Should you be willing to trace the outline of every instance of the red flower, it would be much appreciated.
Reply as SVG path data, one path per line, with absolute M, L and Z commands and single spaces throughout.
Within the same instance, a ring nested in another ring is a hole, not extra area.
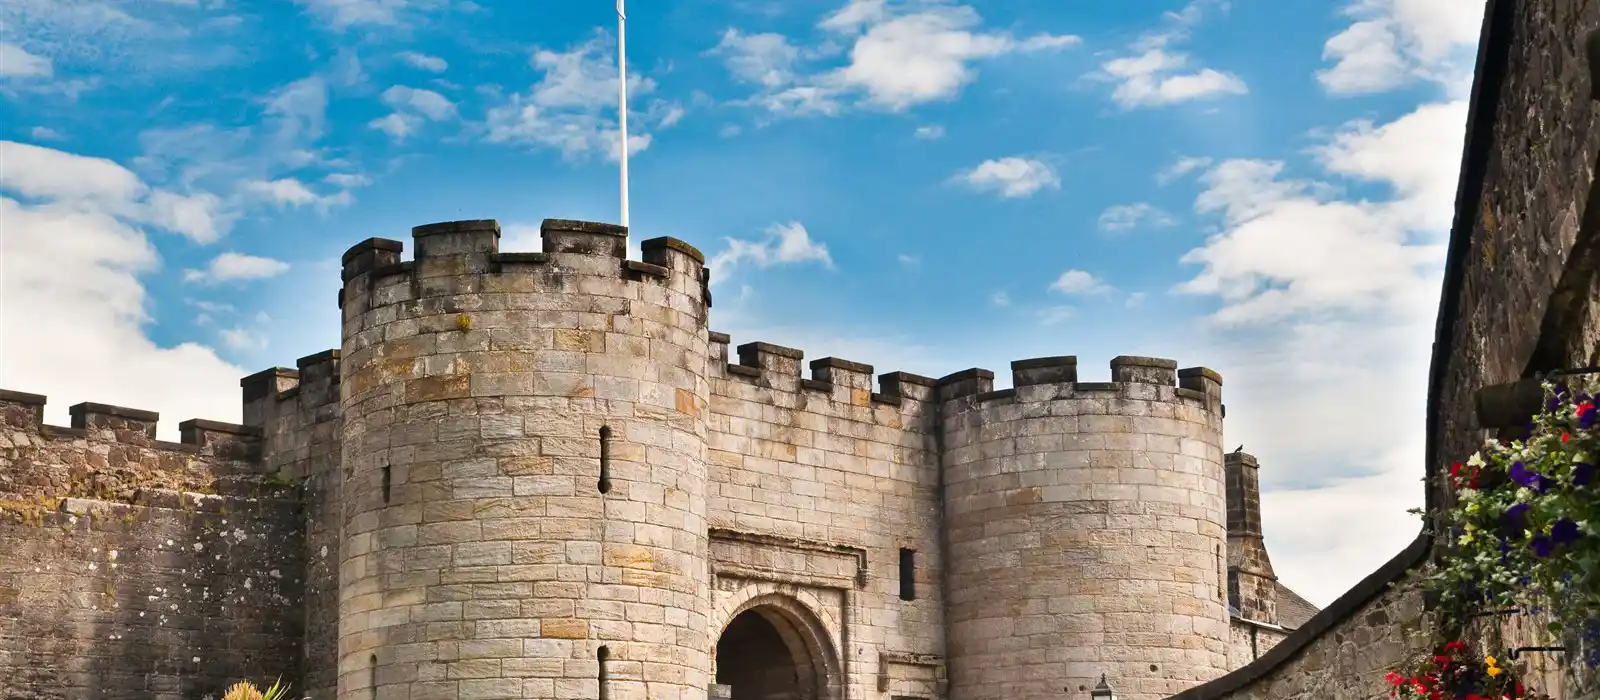
M 1564 434 L 1560 438 L 1561 442 L 1565 443 L 1570 440 L 1570 434 Z

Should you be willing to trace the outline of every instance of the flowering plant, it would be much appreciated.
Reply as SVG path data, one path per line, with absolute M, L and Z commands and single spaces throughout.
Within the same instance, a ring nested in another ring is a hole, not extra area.
M 1474 614 L 1488 608 L 1528 607 L 1552 610 L 1552 633 L 1574 628 L 1587 630 L 1600 615 L 1600 578 L 1588 575 L 1600 566 L 1600 479 L 1595 465 L 1600 454 L 1600 414 L 1594 393 L 1600 382 L 1589 380 L 1545 383 L 1546 405 L 1532 421 L 1529 437 L 1516 441 L 1492 441 L 1466 462 L 1451 466 L 1449 480 L 1457 496 L 1456 505 L 1443 511 L 1441 525 L 1449 529 L 1451 547 L 1427 585 L 1438 596 L 1447 626 L 1459 628 Z
M 1514 671 L 1501 665 L 1495 657 L 1477 654 L 1464 641 L 1451 641 L 1428 655 L 1415 660 L 1405 668 L 1387 673 L 1386 680 L 1392 687 L 1388 696 L 1405 700 L 1548 700 L 1548 696 L 1529 692 L 1517 678 Z

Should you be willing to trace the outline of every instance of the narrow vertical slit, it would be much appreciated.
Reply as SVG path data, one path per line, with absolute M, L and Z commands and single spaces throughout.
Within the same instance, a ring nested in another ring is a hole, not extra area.
M 608 678 L 608 671 L 607 664 L 609 657 L 609 648 L 603 645 L 598 648 L 597 653 L 598 671 L 597 675 L 598 681 L 598 700 L 608 700 L 608 690 L 607 686 Z
M 382 495 L 384 504 L 389 504 L 391 500 L 391 495 L 392 475 L 390 466 L 384 466 L 382 469 Z
M 915 579 L 915 551 L 911 549 L 901 548 L 899 552 L 900 598 L 906 601 L 916 600 Z
M 610 466 L 610 449 L 611 429 L 607 426 L 602 426 L 599 430 L 599 445 L 600 449 L 598 490 L 602 494 L 608 493 L 611 489 Z
M 378 690 L 376 674 L 377 670 L 377 658 L 375 654 L 369 655 L 369 687 L 371 690 L 371 695 L 375 698 Z

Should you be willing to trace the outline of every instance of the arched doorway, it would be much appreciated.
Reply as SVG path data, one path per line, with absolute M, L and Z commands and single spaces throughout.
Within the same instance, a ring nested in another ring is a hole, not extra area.
M 826 635 L 811 614 L 796 601 L 780 596 L 762 596 L 752 600 L 736 613 L 723 630 L 716 647 L 716 683 L 732 687 L 732 700 L 835 700 L 838 696 L 838 663 Z

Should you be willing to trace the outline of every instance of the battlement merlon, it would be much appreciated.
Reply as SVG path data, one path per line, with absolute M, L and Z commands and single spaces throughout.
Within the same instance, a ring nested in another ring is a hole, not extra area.
M 234 451 L 237 443 L 257 441 L 261 436 L 261 430 L 256 427 L 203 419 L 191 419 L 179 423 L 180 442 L 161 441 L 156 438 L 159 416 L 158 412 L 92 402 L 83 402 L 69 407 L 70 427 L 51 426 L 44 423 L 44 408 L 47 402 L 47 396 L 0 389 L 0 422 L 10 429 L 30 431 L 47 437 L 70 438 L 94 438 L 102 440 L 192 453 Z
M 542 288 L 569 292 L 574 285 L 559 284 L 565 275 L 616 276 L 631 281 L 652 281 L 692 300 L 693 309 L 679 309 L 702 316 L 709 305 L 709 273 L 702 253 L 686 242 L 665 236 L 640 242 L 644 261 L 626 260 L 628 229 L 618 225 L 549 218 L 542 222 L 540 252 L 500 252 L 501 227 L 495 220 L 472 220 L 436 223 L 412 228 L 416 259 L 402 263 L 403 242 L 372 237 L 352 247 L 342 257 L 344 287 L 338 296 L 341 309 L 356 296 L 365 300 L 357 314 L 394 299 L 373 299 L 375 282 L 393 275 L 409 276 L 412 300 L 444 295 L 534 292 Z M 545 271 L 540 281 L 511 280 L 508 274 L 532 268 Z M 367 282 L 352 289 L 350 283 L 363 277 Z M 474 275 L 492 275 L 478 281 Z
M 1136 356 L 1117 356 L 1110 361 L 1112 382 L 1083 382 L 1078 375 L 1077 356 L 1052 356 L 1014 361 L 1011 365 L 1013 380 L 1011 389 L 994 390 L 994 372 L 980 368 L 973 368 L 945 376 L 937 381 L 939 401 L 952 405 L 948 410 L 960 411 L 965 404 L 976 405 L 998 400 L 1036 401 L 1107 392 L 1124 397 L 1192 402 L 1222 415 L 1221 392 L 1222 379 L 1219 373 L 1204 367 L 1178 369 L 1177 363 L 1170 359 Z M 1152 386 L 1164 388 L 1153 396 L 1149 390 Z M 1172 396 L 1165 396 L 1169 387 Z
M 809 363 L 810 377 L 801 377 L 801 367 L 804 351 L 759 341 L 736 346 L 737 362 L 730 362 L 729 349 L 731 338 L 728 334 L 713 331 L 709 335 L 710 348 L 709 360 L 723 368 L 727 378 L 741 380 L 788 391 L 810 390 L 829 394 L 839 393 L 835 398 L 857 405 L 878 404 L 900 405 L 903 401 L 930 402 L 934 400 L 935 379 L 901 371 L 877 375 L 878 391 L 873 391 L 874 366 L 833 357 L 820 358 Z
M 244 425 L 259 428 L 265 427 L 277 414 L 279 402 L 301 396 L 301 406 L 310 409 L 337 404 L 339 400 L 340 370 L 340 350 L 331 349 L 300 358 L 296 362 L 297 369 L 274 367 L 246 376 L 240 380 Z

